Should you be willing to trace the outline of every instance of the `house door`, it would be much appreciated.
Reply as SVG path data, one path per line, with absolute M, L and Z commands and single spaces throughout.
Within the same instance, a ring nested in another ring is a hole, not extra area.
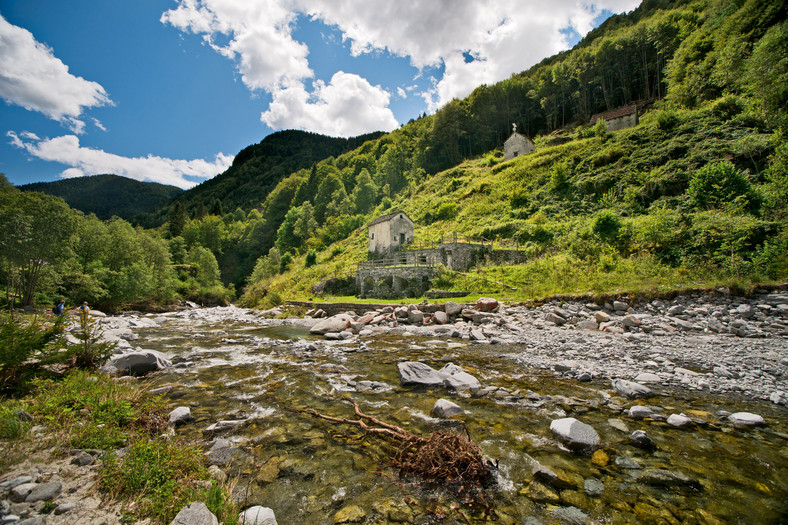
M 405 233 L 400 233 L 399 236 L 399 243 L 401 246 L 405 244 L 406 238 Z

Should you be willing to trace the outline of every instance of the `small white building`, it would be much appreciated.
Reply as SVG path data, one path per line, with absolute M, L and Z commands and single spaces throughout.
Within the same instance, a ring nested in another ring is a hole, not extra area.
M 504 160 L 506 161 L 522 155 L 532 153 L 535 149 L 535 144 L 526 136 L 516 132 L 516 124 L 513 124 L 513 134 L 504 142 Z
M 369 252 L 380 254 L 389 253 L 405 246 L 413 241 L 414 235 L 414 224 L 407 214 L 401 211 L 394 211 L 396 212 L 381 216 L 372 221 L 368 226 L 369 230 Z
M 634 127 L 638 124 L 638 111 L 636 103 L 628 106 L 623 106 L 613 110 L 592 116 L 590 123 L 595 124 L 597 120 L 604 120 L 607 130 L 611 132 L 623 129 Z

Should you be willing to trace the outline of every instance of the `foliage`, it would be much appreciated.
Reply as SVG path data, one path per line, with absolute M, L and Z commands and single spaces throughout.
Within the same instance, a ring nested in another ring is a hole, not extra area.
M 57 356 L 58 349 L 63 346 L 64 316 L 57 316 L 52 323 L 40 323 L 36 317 L 29 318 L 4 313 L 0 315 L 0 391 L 18 391 L 24 389 L 34 367 L 28 361 L 35 358 L 39 363 L 47 363 Z
M 29 407 L 36 416 L 61 433 L 61 444 L 66 447 L 83 448 L 113 449 L 125 445 L 130 438 L 138 433 L 153 434 L 160 432 L 166 425 L 163 406 L 140 387 L 132 384 L 120 383 L 105 375 L 92 375 L 84 371 L 73 371 L 62 380 L 40 380 L 35 383 L 36 393 Z
M 79 314 L 79 328 L 74 334 L 80 343 L 70 346 L 69 350 L 74 359 L 74 363 L 77 368 L 90 370 L 94 370 L 103 364 L 111 356 L 113 351 L 116 347 L 117 343 L 103 340 L 103 331 L 94 317 Z
M 758 198 L 748 178 L 732 164 L 726 160 L 722 162 L 709 164 L 696 171 L 690 179 L 687 192 L 696 206 L 701 209 L 720 208 L 724 206 L 738 206 L 742 209 L 752 211 L 758 204 Z
M 0 439 L 5 440 L 11 440 L 21 438 L 26 430 L 30 427 L 30 423 L 22 413 L 22 407 L 21 403 L 11 400 L 2 400 L 0 403 Z

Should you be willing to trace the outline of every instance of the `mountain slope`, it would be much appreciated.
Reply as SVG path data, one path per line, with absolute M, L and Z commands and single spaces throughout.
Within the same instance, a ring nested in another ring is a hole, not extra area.
M 94 213 L 99 219 L 109 219 L 114 215 L 130 221 L 138 215 L 154 211 L 165 205 L 174 197 L 183 192 L 180 188 L 151 182 L 142 182 L 115 175 L 107 174 L 48 182 L 35 183 L 19 186 L 19 190 L 39 192 L 63 198 L 70 206 L 87 214 Z

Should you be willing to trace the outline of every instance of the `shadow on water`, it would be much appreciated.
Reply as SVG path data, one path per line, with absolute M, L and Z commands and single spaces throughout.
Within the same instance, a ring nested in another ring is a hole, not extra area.
M 160 349 L 183 367 L 170 369 L 146 379 L 152 388 L 168 387 L 162 398 L 172 406 L 191 406 L 195 421 L 176 431 L 187 438 L 203 440 L 203 430 L 218 420 L 243 420 L 237 428 L 220 436 L 233 443 L 229 451 L 213 453 L 211 458 L 238 481 L 235 496 L 244 502 L 272 507 L 279 522 L 321 525 L 354 519 L 364 523 L 484 523 L 480 510 L 457 499 L 449 489 L 397 479 L 381 446 L 350 427 L 342 427 L 287 410 L 309 408 L 337 417 L 353 417 L 353 412 L 342 399 L 353 398 L 367 414 L 421 435 L 457 426 L 429 416 L 436 399 L 446 398 L 464 407 L 461 419 L 484 454 L 498 460 L 497 482 L 485 496 L 497 510 L 487 523 L 781 523 L 785 517 L 788 488 L 788 429 L 784 409 L 769 404 L 681 391 L 661 391 L 652 398 L 633 402 L 616 396 L 608 382 L 582 383 L 521 366 L 507 357 L 523 348 L 467 344 L 459 340 L 417 338 L 386 335 L 355 341 L 329 343 L 313 339 L 305 329 L 295 326 L 256 328 L 238 323 L 214 328 L 174 320 L 140 335 L 142 347 Z M 452 361 L 496 391 L 482 398 L 456 394 L 442 389 L 422 390 L 400 386 L 396 364 L 402 361 L 422 361 L 436 369 Z M 551 420 L 572 416 L 595 428 L 603 447 L 593 455 L 572 454 L 555 441 L 549 429 Z M 770 421 L 767 427 L 738 429 L 720 420 L 719 410 L 756 412 Z M 636 403 L 655 407 L 656 417 L 636 421 L 621 410 Z M 628 438 L 633 430 L 645 430 L 657 446 L 653 451 L 635 447 Z M 669 427 L 663 419 L 673 413 L 683 413 L 697 421 L 685 430 Z M 555 477 L 535 476 L 529 457 L 554 471 Z

